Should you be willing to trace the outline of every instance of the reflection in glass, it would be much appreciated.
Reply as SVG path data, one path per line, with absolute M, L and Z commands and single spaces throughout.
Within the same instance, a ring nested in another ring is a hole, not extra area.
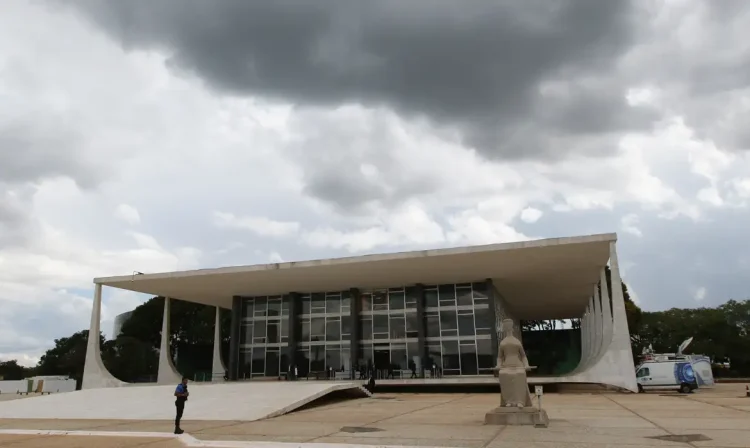
M 281 312 L 281 302 L 280 297 L 275 297 L 273 298 L 269 298 L 267 304 L 268 302 L 268 307 L 267 316 L 280 316 Z
M 350 291 L 346 291 L 342 293 L 341 306 L 341 312 L 345 313 L 349 313 L 352 299 L 351 298 L 351 293 Z
M 265 371 L 265 348 L 261 347 L 253 347 L 252 369 L 252 373 L 257 375 L 258 374 L 262 375 Z
M 311 299 L 309 295 L 305 296 L 304 295 L 301 299 L 302 302 L 301 313 L 306 315 L 311 313 Z
M 372 309 L 372 295 L 369 293 L 362 293 L 361 296 L 361 307 L 362 307 L 361 311 L 371 311 Z
M 341 310 L 341 299 L 340 294 L 328 294 L 326 297 L 326 313 L 339 313 Z
M 298 377 L 305 377 L 308 375 L 310 363 L 310 356 L 308 348 L 304 348 L 296 351 L 296 365 L 298 372 Z
M 440 337 L 440 323 L 439 316 L 438 312 L 430 311 L 425 313 L 426 319 L 426 336 L 429 338 Z
M 419 299 L 417 288 L 413 287 L 407 287 L 405 290 L 405 309 L 417 309 L 417 302 Z
M 373 334 L 380 333 L 384 333 L 389 334 L 388 319 L 388 315 L 373 315 Z
M 266 316 L 267 308 L 267 299 L 264 297 L 256 297 L 254 300 L 254 317 L 261 317 Z
M 406 338 L 418 338 L 418 331 L 419 323 L 416 312 L 408 312 L 405 314 L 406 322 Z
M 445 330 L 457 330 L 457 321 L 456 317 L 457 313 L 454 308 L 453 310 L 440 310 L 440 323 L 442 335 L 446 335 Z
M 341 332 L 342 338 L 346 336 L 348 337 L 351 333 L 351 317 L 347 315 L 346 316 L 342 316 L 341 321 Z
M 266 321 L 256 321 L 254 322 L 253 343 L 261 343 L 265 342 L 266 330 Z
M 325 313 L 326 305 L 325 293 L 313 293 L 311 299 L 311 313 Z
M 325 323 L 325 317 L 316 317 L 311 319 L 310 329 L 311 335 L 311 341 L 323 341 L 325 337 L 326 328 Z
M 425 290 L 425 307 L 430 308 L 437 308 L 439 304 L 438 301 L 438 295 L 437 290 Z
M 492 343 L 490 339 L 477 339 L 477 349 L 479 373 L 492 373 L 492 369 L 495 367 L 496 357 L 492 349 Z
M 473 305 L 472 291 L 471 288 L 456 288 L 457 304 L 459 306 L 469 306 Z
M 372 293 L 373 311 L 382 310 L 388 310 L 388 302 L 387 291 L 375 291 Z
M 394 369 L 407 370 L 408 368 L 408 364 L 406 346 L 403 344 L 391 344 L 390 350 L 391 354 L 391 364 Z
M 447 284 L 445 285 L 439 285 L 439 303 L 441 307 L 448 306 L 456 306 L 455 284 Z
M 341 350 L 339 346 L 326 346 L 326 369 L 331 368 L 334 370 L 338 371 L 342 370 L 343 365 L 341 359 Z
M 240 349 L 239 362 L 239 369 L 238 376 L 243 379 L 250 376 L 252 372 L 252 348 Z
M 361 324 L 362 324 L 362 340 L 372 340 L 373 338 L 372 316 L 363 316 Z
M 405 324 L 405 320 L 403 316 L 393 315 L 390 318 L 390 339 L 404 339 L 406 336 Z
M 316 346 L 311 346 L 310 349 L 311 360 L 310 365 L 310 372 L 320 372 L 325 371 L 325 345 L 318 345 Z
M 341 341 L 341 323 L 339 318 L 327 318 L 326 323 L 326 341 Z
M 242 334 L 242 344 L 250 344 L 252 343 L 253 335 L 253 329 L 252 320 L 251 322 L 247 322 L 243 323 L 243 327 L 241 332 Z
M 462 343 L 459 347 L 460 353 L 461 371 L 461 375 L 475 375 L 478 373 L 477 358 L 476 347 L 473 342 L 469 344 Z
M 443 369 L 445 375 L 456 374 L 460 373 L 460 363 L 458 345 L 458 341 L 442 341 L 442 347 Z
M 242 314 L 243 318 L 252 317 L 253 317 L 253 308 L 254 300 L 251 298 L 247 299 L 243 299 L 243 307 Z
M 279 376 L 279 351 L 273 351 L 269 349 L 266 353 L 265 366 L 265 376 L 272 377 Z
M 428 353 L 428 357 L 426 368 L 431 369 L 434 367 L 438 368 L 442 368 L 442 356 L 441 345 L 438 343 L 428 343 L 427 346 Z
M 390 310 L 397 310 L 404 309 L 405 293 L 400 291 L 397 292 L 389 291 L 388 295 L 389 307 Z
M 492 334 L 488 332 L 480 332 L 479 329 L 487 329 L 492 330 L 495 326 L 495 320 L 494 311 L 489 306 L 483 305 L 474 309 L 476 326 L 477 330 L 477 334 Z
M 276 343 L 280 342 L 279 335 L 280 331 L 279 326 L 280 323 L 277 321 L 269 321 L 267 325 L 267 336 L 266 343 Z
M 489 299 L 489 295 L 488 294 L 489 290 L 488 286 L 489 286 L 487 282 L 478 282 L 472 284 L 473 295 L 475 304 L 479 304 L 488 303 Z
M 310 329 L 311 331 L 310 325 L 311 325 L 309 321 L 302 321 L 301 323 L 300 334 L 300 342 L 308 342 L 311 340 L 310 337 Z
M 473 314 L 470 309 L 468 314 L 463 314 L 459 311 L 458 319 L 459 331 L 459 336 L 474 336 L 475 332 L 474 323 L 474 318 Z

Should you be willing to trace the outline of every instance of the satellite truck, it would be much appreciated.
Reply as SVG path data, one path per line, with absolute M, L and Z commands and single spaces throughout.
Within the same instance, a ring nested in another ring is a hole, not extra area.
M 676 390 L 682 393 L 690 393 L 699 388 L 708 387 L 713 387 L 715 383 L 711 367 L 711 361 L 709 357 L 702 355 L 684 355 L 683 353 L 693 340 L 691 336 L 678 347 L 677 353 L 669 353 L 659 354 L 653 353 L 652 347 L 644 348 L 641 364 L 636 368 L 636 378 L 639 392 L 644 392 L 650 390 Z

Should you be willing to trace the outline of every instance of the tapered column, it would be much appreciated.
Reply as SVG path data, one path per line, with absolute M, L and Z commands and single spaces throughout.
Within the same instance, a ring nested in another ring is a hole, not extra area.
M 242 320 L 242 298 L 239 296 L 234 296 L 232 303 L 231 325 L 230 332 L 229 366 L 229 374 L 228 376 L 230 381 L 236 381 L 238 378 L 239 365 L 240 335 L 240 328 Z
M 603 343 L 604 347 L 608 347 L 612 339 L 612 335 L 613 325 L 611 307 L 611 300 L 607 283 L 606 274 L 606 269 L 602 268 L 600 272 L 600 293 L 602 308 L 602 313 Z
M 417 284 L 415 287 L 415 292 L 417 301 L 416 304 L 418 340 L 418 350 L 420 359 L 419 368 L 419 378 L 425 378 L 425 364 L 429 356 L 426 341 L 426 329 L 425 298 L 425 289 L 423 284 Z
M 350 378 L 353 379 L 357 378 L 356 370 L 360 368 L 360 360 L 361 356 L 359 342 L 361 338 L 361 310 L 362 306 L 361 299 L 360 290 L 356 288 L 351 288 L 349 292 L 351 297 L 350 306 L 350 351 L 351 367 Z
M 594 292 L 593 297 L 593 328 L 592 351 L 592 359 L 595 360 L 599 358 L 602 348 L 602 324 L 601 305 L 598 285 L 594 285 L 593 288 Z
M 102 284 L 94 284 L 94 296 L 92 304 L 92 310 L 87 345 L 82 383 L 82 389 L 86 389 L 116 387 L 127 384 L 114 377 L 106 368 L 101 357 L 100 336 L 101 305 L 102 299 Z
M 215 307 L 215 321 L 214 342 L 213 351 L 212 374 L 212 381 L 222 381 L 225 375 L 225 369 L 221 357 L 221 307 Z
M 157 379 L 157 384 L 176 384 L 182 381 L 182 377 L 175 367 L 173 361 L 170 348 L 171 333 L 170 328 L 170 299 L 165 296 L 164 301 L 163 326 L 162 324 L 161 340 Z

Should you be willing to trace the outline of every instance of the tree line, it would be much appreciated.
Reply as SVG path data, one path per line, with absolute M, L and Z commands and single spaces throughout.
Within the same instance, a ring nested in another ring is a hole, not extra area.
M 731 300 L 717 307 L 687 308 L 653 312 L 642 311 L 631 299 L 626 286 L 623 282 L 623 292 L 634 357 L 638 357 L 645 347 L 652 347 L 655 352 L 674 353 L 680 343 L 691 336 L 695 338 L 687 353 L 705 354 L 715 361 L 714 376 L 750 377 L 750 300 Z M 100 334 L 102 358 L 107 368 L 119 379 L 129 382 L 144 382 L 155 381 L 157 371 L 164 304 L 163 298 L 155 297 L 136 308 L 115 339 L 107 340 Z M 170 320 L 170 344 L 177 368 L 182 374 L 191 377 L 211 374 L 215 315 L 215 308 L 173 299 Z M 84 330 L 67 337 L 55 340 L 55 345 L 45 353 L 35 367 L 27 368 L 19 365 L 15 360 L 0 362 L 0 376 L 7 380 L 20 379 L 35 375 L 67 375 L 81 382 L 87 344 L 88 330 Z M 230 312 L 226 309 L 222 313 L 222 352 L 228 354 L 230 319 Z M 558 325 L 551 321 L 527 321 L 522 324 L 525 331 L 559 329 Z M 572 320 L 573 329 L 580 327 L 580 321 Z

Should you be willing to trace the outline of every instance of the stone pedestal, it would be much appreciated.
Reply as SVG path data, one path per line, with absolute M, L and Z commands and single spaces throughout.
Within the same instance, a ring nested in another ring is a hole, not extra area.
M 546 412 L 535 407 L 497 407 L 485 415 L 485 424 L 490 425 L 506 425 L 510 426 L 517 425 L 527 425 L 545 427 L 549 426 L 549 419 Z

